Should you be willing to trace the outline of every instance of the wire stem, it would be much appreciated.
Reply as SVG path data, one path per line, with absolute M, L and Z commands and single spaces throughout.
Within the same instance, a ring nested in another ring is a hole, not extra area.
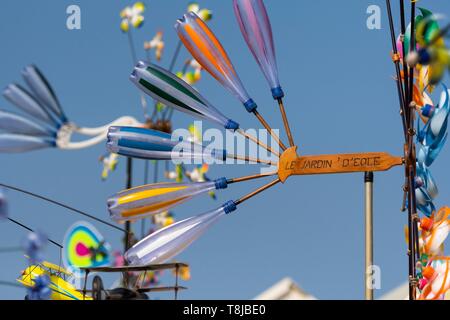
M 21 227 L 31 232 L 34 232 L 34 230 L 23 224 L 19 222 L 18 221 L 11 218 L 8 218 L 8 220 Z M 60 248 L 63 248 L 63 246 L 55 241 L 54 240 L 48 239 L 49 242 Z
M 261 187 L 246 195 L 235 201 L 235 204 L 238 205 L 249 199 L 266 190 L 270 188 L 280 182 L 282 181 L 278 178 L 277 179 Z
M 269 125 L 257 110 L 255 109 L 253 112 L 256 117 L 267 131 L 268 131 L 273 138 L 278 144 L 283 151 L 286 150 L 286 146 L 283 143 L 275 133 Z
M 275 163 L 269 160 L 265 160 L 257 158 L 232 154 L 227 154 L 227 158 L 238 160 L 241 160 L 247 162 L 252 162 L 256 163 L 265 164 L 273 166 L 275 166 L 279 163 Z
M 404 89 L 402 85 L 401 73 L 400 68 L 400 60 L 394 60 L 395 67 L 396 73 L 396 78 L 397 76 L 396 82 L 399 99 L 401 114 L 403 129 L 405 141 L 407 138 L 407 127 L 406 118 L 403 116 L 406 114 L 405 105 L 405 100 Z M 398 57 L 398 53 L 395 36 L 395 31 L 392 13 L 390 0 L 386 0 L 386 4 L 388 15 L 390 30 L 391 39 L 393 51 L 393 57 Z
M 288 120 L 285 110 L 282 98 L 278 98 L 280 99 L 277 99 L 282 117 L 284 125 L 289 142 L 290 146 L 291 147 L 295 146 L 295 145 L 291 131 Z
M 51 199 L 23 189 L 1 183 L 0 182 L 0 186 L 4 187 L 8 189 L 23 193 L 28 195 L 45 201 L 56 205 L 62 207 L 71 211 L 90 218 L 118 230 L 123 232 L 127 232 L 125 230 L 92 215 L 80 210 L 74 208 L 57 201 Z
M 247 133 L 242 129 L 237 129 L 236 131 L 250 141 L 254 142 L 255 143 L 271 153 L 279 157 L 280 157 L 280 153 L 279 152 L 274 150 L 262 142 L 256 137 Z
M 227 182 L 229 184 L 241 182 L 257 179 L 275 175 L 278 173 L 276 172 L 269 172 L 271 173 L 262 174 L 258 174 L 252 175 L 236 178 L 228 179 Z

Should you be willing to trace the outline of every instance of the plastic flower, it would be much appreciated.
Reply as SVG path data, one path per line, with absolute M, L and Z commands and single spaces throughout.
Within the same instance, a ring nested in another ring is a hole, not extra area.
M 193 12 L 197 14 L 202 20 L 206 22 L 212 19 L 213 15 L 211 10 L 207 9 L 200 9 L 200 7 L 198 3 L 196 2 L 192 2 L 188 5 L 187 12 Z
M 163 50 L 165 46 L 165 44 L 162 40 L 163 34 L 160 30 L 151 41 L 148 41 L 144 42 L 144 48 L 146 51 L 155 50 L 155 56 L 158 61 L 162 60 L 161 59 Z
M 193 85 L 198 82 L 201 78 L 201 72 L 204 68 L 194 59 L 190 59 L 186 61 L 185 65 L 184 70 L 177 73 L 176 75 L 190 85 Z M 187 70 L 190 69 L 192 70 Z
M 166 171 L 165 173 L 165 177 L 170 180 L 173 180 L 178 183 L 183 181 L 184 169 L 182 164 L 177 164 L 174 171 Z
M 145 10 L 145 5 L 141 2 L 136 2 L 132 7 L 128 6 L 124 9 L 121 11 L 120 15 L 122 19 L 120 26 L 121 30 L 124 32 L 128 32 L 130 27 L 130 25 L 135 28 L 139 28 L 143 25 L 144 21 L 144 18 L 143 13 Z
M 113 153 L 109 153 L 109 154 L 102 156 L 98 159 L 102 162 L 103 166 L 103 168 L 101 176 L 102 180 L 106 180 L 107 179 L 110 172 L 115 171 L 116 168 L 118 163 L 118 155 Z

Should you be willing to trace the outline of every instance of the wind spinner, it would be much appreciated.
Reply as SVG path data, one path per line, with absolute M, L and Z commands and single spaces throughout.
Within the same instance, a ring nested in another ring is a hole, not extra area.
M 273 181 L 236 200 L 229 200 L 217 209 L 180 221 L 161 229 L 138 242 L 125 253 L 125 258 L 130 265 L 141 265 L 166 262 L 181 252 L 221 218 L 237 209 L 240 204 L 281 182 L 284 183 L 291 175 L 301 175 L 385 171 L 393 167 L 405 164 L 405 158 L 392 156 L 382 152 L 328 155 L 299 155 L 290 128 L 283 101 L 284 94 L 278 75 L 273 37 L 270 23 L 265 6 L 261 0 L 234 0 L 233 4 L 238 23 L 245 40 L 268 82 L 273 97 L 279 107 L 289 145 L 284 144 L 261 114 L 255 101 L 247 92 L 225 50 L 210 28 L 194 12 L 190 12 L 176 23 L 175 28 L 182 42 L 198 63 L 229 91 L 235 96 L 248 112 L 254 115 L 261 124 L 270 134 L 279 147 L 275 149 L 249 134 L 235 121 L 224 115 L 221 111 L 187 83 L 169 71 L 150 63 L 139 62 L 133 70 L 130 79 L 142 92 L 170 107 L 234 132 L 269 152 L 279 160 L 272 161 L 233 154 L 186 140 L 174 140 L 171 135 L 157 131 L 140 128 L 124 127 L 113 127 L 109 129 L 107 146 L 110 151 L 129 157 L 145 159 L 192 161 L 193 159 L 214 160 L 238 159 L 267 165 L 277 168 L 272 172 L 235 178 L 222 177 L 213 181 L 193 183 L 166 183 L 145 185 L 122 191 L 108 199 L 108 207 L 112 219 L 119 222 L 139 220 L 163 212 L 196 196 L 215 190 L 223 189 L 235 183 L 272 176 L 276 178 Z M 371 215 L 371 208 L 366 212 Z
M 123 116 L 106 125 L 95 128 L 81 127 L 68 120 L 50 83 L 36 66 L 30 65 L 23 69 L 22 76 L 29 89 L 17 84 L 9 84 L 3 92 L 4 97 L 28 116 L 26 116 L 7 111 L 0 110 L 0 128 L 2 132 L 0 136 L 0 152 L 9 153 L 25 152 L 45 148 L 56 148 L 64 150 L 73 150 L 91 147 L 105 140 L 108 127 L 112 125 L 124 125 L 137 126 L 141 125 L 137 120 L 129 116 Z M 73 141 L 73 134 L 78 134 L 89 138 L 81 141 Z

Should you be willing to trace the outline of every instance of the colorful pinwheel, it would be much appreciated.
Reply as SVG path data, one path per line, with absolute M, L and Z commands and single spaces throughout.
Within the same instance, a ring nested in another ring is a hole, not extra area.
M 108 243 L 106 243 L 103 237 L 95 227 L 89 223 L 83 221 L 74 223 L 66 232 L 64 242 L 63 261 L 66 266 L 76 269 L 86 267 L 96 267 L 108 265 L 110 262 L 110 247 Z
M 128 6 L 121 11 L 120 16 L 122 19 L 120 26 L 121 30 L 124 32 L 128 32 L 130 29 L 130 25 L 134 28 L 140 28 L 143 24 L 145 19 L 144 18 L 143 14 L 145 10 L 145 6 L 144 3 L 140 2 L 136 2 L 133 6 Z
M 9 85 L 3 92 L 3 96 L 18 108 L 27 114 L 29 118 L 7 111 L 0 111 L 0 132 L 0 152 L 11 153 L 23 152 L 51 147 L 68 150 L 88 148 L 105 140 L 107 128 L 111 125 L 140 125 L 134 118 L 125 116 L 118 119 L 108 125 L 96 128 L 84 128 L 69 122 L 58 100 L 54 91 L 47 80 L 37 67 L 32 65 L 25 68 L 22 75 L 30 91 L 16 84 Z M 80 134 L 91 138 L 83 141 L 71 142 L 73 134 Z
M 448 118 L 450 113 L 450 105 L 449 92 L 445 86 L 444 87 L 439 105 L 435 108 L 429 107 L 429 112 L 427 113 L 430 117 L 428 121 L 422 129 L 419 128 L 419 133 L 417 138 L 419 146 L 417 161 L 421 164 L 425 164 L 426 166 L 430 166 L 438 156 L 446 141 L 447 137 Z
M 445 294 L 450 288 L 450 274 L 449 276 L 450 266 L 449 257 L 436 257 L 431 259 L 425 267 L 421 271 L 422 277 L 420 286 L 421 290 L 419 300 L 442 300 Z
M 426 217 L 421 219 L 420 225 L 422 232 L 421 237 L 422 243 L 421 247 L 423 252 L 428 256 L 435 256 L 443 254 L 443 243 L 447 238 L 450 231 L 450 222 L 449 218 L 450 214 L 450 209 L 447 207 L 443 207 L 436 213 L 430 218 Z
M 418 163 L 416 171 L 416 188 L 415 192 L 416 198 L 417 208 L 428 217 L 435 211 L 435 207 L 432 201 L 438 196 L 438 189 L 429 169 L 423 164 Z
M 155 100 L 180 111 L 194 116 L 199 118 L 208 120 L 218 124 L 226 129 L 233 130 L 244 136 L 244 137 L 276 155 L 280 155 L 277 151 L 273 150 L 254 137 L 250 135 L 240 128 L 238 123 L 226 117 L 194 89 L 188 84 L 175 75 L 164 69 L 152 64 L 147 64 L 143 62 L 139 62 L 132 72 L 130 79 L 139 89 L 150 96 Z
M 415 36 L 417 43 L 417 51 L 410 54 L 407 58 L 408 65 L 413 66 L 419 64 L 423 66 L 427 66 L 428 72 L 427 76 L 429 85 L 434 85 L 440 82 L 443 77 L 446 70 L 450 68 L 450 50 L 445 46 L 444 38 L 450 29 L 450 25 L 441 30 L 437 21 L 437 16 L 430 11 L 420 7 L 421 15 L 416 16 L 416 32 Z M 404 43 L 406 48 L 411 41 L 410 36 L 411 32 L 408 31 Z

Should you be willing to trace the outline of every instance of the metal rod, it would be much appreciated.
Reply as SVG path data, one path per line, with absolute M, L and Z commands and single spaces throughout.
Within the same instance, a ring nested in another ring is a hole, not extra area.
M 281 154 L 277 151 L 274 150 L 262 142 L 257 138 L 247 133 L 242 129 L 237 129 L 236 131 L 247 139 L 257 144 L 266 150 L 279 157 Z
M 256 179 L 270 176 L 275 175 L 278 173 L 276 172 L 270 172 L 272 173 L 262 174 L 258 174 L 252 175 L 236 178 L 228 179 L 227 182 L 229 184 L 241 182 L 252 180 Z
M 255 109 L 253 112 L 256 117 L 267 131 L 268 131 L 273 138 L 278 144 L 283 151 L 286 150 L 286 147 L 280 139 L 273 131 L 271 127 L 269 125 L 257 110 Z
M 418 228 L 416 216 L 417 216 L 415 190 L 416 162 L 416 156 L 414 140 L 415 133 L 414 129 L 415 113 L 415 104 L 413 100 L 414 76 L 414 66 L 411 66 L 409 70 L 409 90 L 408 105 L 410 110 L 409 115 L 410 124 L 409 129 L 410 133 L 409 138 L 410 167 L 409 178 L 409 187 L 410 197 L 408 213 L 410 217 L 410 225 L 409 232 L 413 235 L 409 238 L 412 240 L 411 249 L 412 277 L 410 281 L 410 299 L 415 301 L 416 281 L 416 262 L 419 255 L 418 249 L 419 245 L 418 240 Z M 410 21 L 411 29 L 410 46 L 409 50 L 410 54 L 415 51 L 416 46 L 415 35 L 416 2 L 413 0 L 411 2 L 411 23 Z
M 178 285 L 179 269 L 179 265 L 177 264 L 175 268 L 176 273 L 175 284 L 174 293 L 175 295 L 174 300 L 177 300 L 178 296 Z
M 373 258 L 373 185 L 374 177 L 373 172 L 366 172 L 364 176 L 365 188 L 365 300 L 373 300 Z
M 235 204 L 238 205 L 249 199 L 266 190 L 280 182 L 282 181 L 278 178 L 277 179 L 261 187 L 246 195 L 235 201 Z
M 393 61 L 395 66 L 396 74 L 397 79 L 396 80 L 397 88 L 399 99 L 401 114 L 401 116 L 405 141 L 407 138 L 407 127 L 406 118 L 402 116 L 406 114 L 405 105 L 405 99 L 404 90 L 402 84 L 401 74 L 400 67 L 400 60 L 394 59 Z M 399 54 L 397 48 L 395 35 L 395 31 L 392 13 L 390 0 L 386 0 L 386 4 L 390 29 L 390 33 L 393 51 L 393 57 L 399 58 Z
M 400 10 L 401 32 L 401 36 L 400 36 L 402 48 L 403 48 L 403 63 L 402 61 L 403 69 L 403 75 L 404 93 L 405 97 L 404 102 L 405 104 L 406 118 L 407 122 L 409 118 L 409 111 L 407 107 L 407 99 L 409 96 L 409 92 L 408 83 L 405 79 L 409 78 L 408 77 L 408 70 L 406 62 L 406 52 L 404 45 L 404 38 L 406 30 L 405 11 L 404 0 L 400 0 Z M 400 78 L 400 81 L 402 81 L 402 78 Z
M 131 189 L 132 187 L 132 159 L 131 157 L 127 157 L 126 176 L 126 189 Z M 125 238 L 124 251 L 125 253 L 130 247 L 130 239 L 131 225 L 130 221 L 126 221 L 125 226 L 126 234 Z
M 0 183 L 0 186 L 4 187 L 8 189 L 16 191 L 45 201 L 56 205 L 62 207 L 71 211 L 90 218 L 113 228 L 119 230 L 123 232 L 127 232 L 125 230 L 105 221 L 92 215 L 64 204 L 60 202 L 51 199 L 23 189 L 12 186 L 6 184 Z
M 277 99 L 282 117 L 284 125 L 288 138 L 290 146 L 291 147 L 295 146 L 295 145 L 291 131 L 289 124 L 289 123 L 285 110 L 282 98 L 278 98 L 280 99 Z
M 227 158 L 235 159 L 236 160 L 240 160 L 248 162 L 252 162 L 270 165 L 272 166 L 276 166 L 278 163 L 270 161 L 271 160 L 265 160 L 257 158 L 232 154 L 227 154 Z
M 7 219 L 17 225 L 31 232 L 34 232 L 34 230 L 23 224 L 19 222 L 18 221 L 8 217 Z M 63 248 L 63 246 L 55 241 L 48 239 L 49 242 L 60 248 Z

